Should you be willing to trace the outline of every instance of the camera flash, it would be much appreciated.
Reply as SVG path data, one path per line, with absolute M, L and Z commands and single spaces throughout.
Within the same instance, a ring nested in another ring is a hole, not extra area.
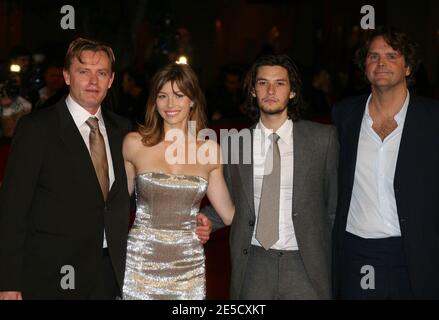
M 19 65 L 13 64 L 11 64 L 10 69 L 11 72 L 18 72 L 16 73 L 20 72 L 21 69 Z

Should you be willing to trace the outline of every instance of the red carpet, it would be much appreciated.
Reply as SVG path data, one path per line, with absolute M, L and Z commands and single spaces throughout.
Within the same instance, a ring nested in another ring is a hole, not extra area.
M 230 270 L 231 272 L 229 249 L 229 227 L 227 227 L 212 233 L 209 241 L 205 244 L 206 266 L 206 273 L 207 299 L 212 300 L 229 299 Z
M 3 180 L 5 169 L 7 158 L 9 152 L 9 148 L 10 148 L 9 144 L 0 144 L 0 182 Z

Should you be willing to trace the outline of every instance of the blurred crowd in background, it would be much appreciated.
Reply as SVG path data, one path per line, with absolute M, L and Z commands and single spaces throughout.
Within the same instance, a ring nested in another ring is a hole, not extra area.
M 348 96 L 366 93 L 369 89 L 364 76 L 354 63 L 355 51 L 366 33 L 359 28 L 361 1 L 329 1 L 315 0 L 311 2 L 267 1 L 234 1 L 218 0 L 210 2 L 194 1 L 188 6 L 177 0 L 160 1 L 134 0 L 129 3 L 121 0 L 110 3 L 103 1 L 90 2 L 78 0 L 71 3 L 75 10 L 76 24 L 74 30 L 62 30 L 59 25 L 61 3 L 46 0 L 32 1 L 0 0 L 0 142 L 9 143 L 19 119 L 25 114 L 47 108 L 68 93 L 62 74 L 64 58 L 68 43 L 74 38 L 82 36 L 106 42 L 114 49 L 116 56 L 116 77 L 113 86 L 104 102 L 104 106 L 131 120 L 134 127 L 143 123 L 149 83 L 156 70 L 169 62 L 188 62 L 198 75 L 206 97 L 210 126 L 216 128 L 242 128 L 251 124 L 243 104 L 245 99 L 242 86 L 248 68 L 257 57 L 269 53 L 285 53 L 290 55 L 297 64 L 301 73 L 308 119 L 326 123 L 331 122 L 331 109 L 334 103 Z M 439 58 L 435 54 L 439 47 L 439 25 L 436 33 L 437 20 L 421 15 L 439 6 L 435 1 L 430 0 L 417 4 L 400 4 L 396 0 L 374 1 L 369 2 L 376 9 L 376 23 L 401 24 L 411 28 L 414 40 L 422 43 L 421 52 L 425 59 L 416 72 L 416 81 L 411 90 L 416 94 L 439 99 L 439 67 Z M 413 12 L 413 7 L 417 10 L 411 25 L 406 25 L 404 17 Z

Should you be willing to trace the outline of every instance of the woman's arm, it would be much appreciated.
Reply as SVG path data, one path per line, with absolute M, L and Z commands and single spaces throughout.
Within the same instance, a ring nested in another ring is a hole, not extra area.
M 138 133 L 128 133 L 125 137 L 123 143 L 123 155 L 125 168 L 127 179 L 127 183 L 129 194 L 132 195 L 134 188 L 134 180 L 136 172 L 135 166 L 132 161 L 135 147 Z
M 208 197 L 210 202 L 216 211 L 223 221 L 225 225 L 230 225 L 232 222 L 235 210 L 235 208 L 226 183 L 224 179 L 223 172 L 223 167 L 220 163 L 216 168 L 211 171 L 209 175 L 209 184 L 207 192 Z

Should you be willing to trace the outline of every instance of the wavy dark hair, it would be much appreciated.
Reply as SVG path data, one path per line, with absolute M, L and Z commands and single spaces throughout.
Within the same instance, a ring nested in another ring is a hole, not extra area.
M 386 26 L 381 26 L 373 30 L 369 31 L 367 39 L 363 46 L 357 50 L 354 61 L 362 72 L 365 73 L 365 65 L 368 52 L 371 44 L 374 39 L 381 36 L 386 42 L 390 46 L 404 56 L 405 62 L 410 69 L 410 74 L 406 78 L 408 84 L 412 85 L 415 81 L 414 75 L 419 65 L 419 60 L 417 56 L 416 50 L 418 46 L 417 44 L 411 41 L 408 35 L 392 27 Z
M 253 121 L 257 121 L 260 115 L 260 110 L 256 99 L 252 94 L 255 89 L 256 77 L 259 68 L 263 66 L 280 66 L 286 69 L 288 73 L 288 76 L 291 89 L 295 94 L 294 98 L 290 99 L 288 105 L 288 116 L 294 121 L 298 121 L 303 117 L 305 110 L 305 106 L 303 100 L 302 87 L 302 83 L 297 66 L 289 56 L 284 54 L 276 55 L 271 54 L 262 56 L 254 62 L 247 74 L 244 83 L 244 91 L 246 95 L 246 102 L 245 104 L 248 115 Z

